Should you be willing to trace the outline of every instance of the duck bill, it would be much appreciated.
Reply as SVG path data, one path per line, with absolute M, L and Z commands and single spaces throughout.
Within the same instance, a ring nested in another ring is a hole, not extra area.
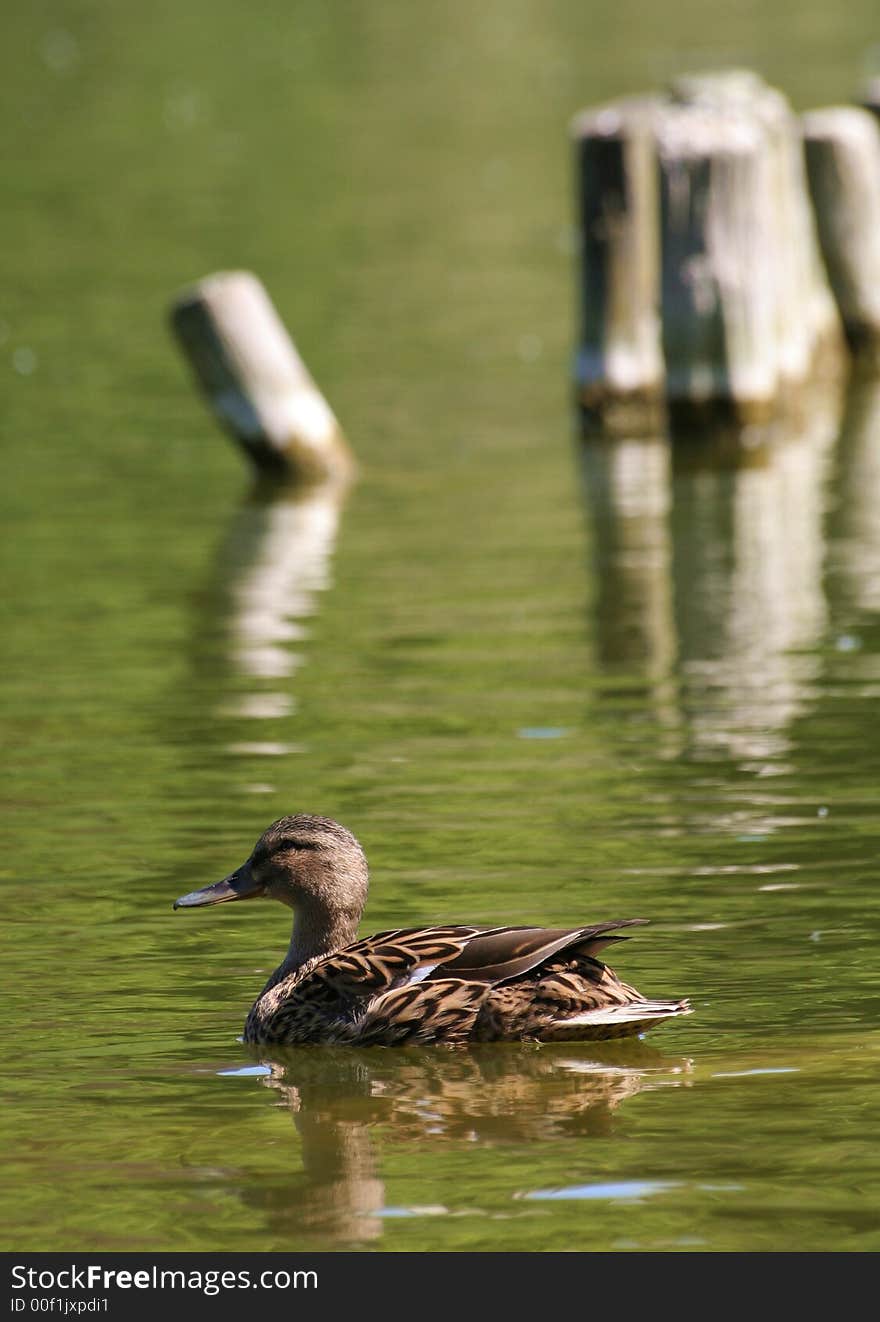
M 255 898 L 264 895 L 264 886 L 256 881 L 247 863 L 227 878 L 182 896 L 174 902 L 173 908 L 201 907 L 239 900 Z

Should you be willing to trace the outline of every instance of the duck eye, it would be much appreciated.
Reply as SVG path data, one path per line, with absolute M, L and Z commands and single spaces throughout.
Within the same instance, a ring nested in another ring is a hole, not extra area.
M 272 853 L 275 854 L 295 850 L 314 850 L 319 846 L 311 840 L 293 837 L 288 837 L 278 842 L 273 848 Z

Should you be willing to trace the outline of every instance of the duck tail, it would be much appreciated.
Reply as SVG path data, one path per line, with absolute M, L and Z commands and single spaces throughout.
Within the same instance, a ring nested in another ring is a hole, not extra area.
M 653 1022 L 663 1019 L 692 1013 L 692 1007 L 687 999 L 674 1000 L 650 1000 L 646 999 L 589 1010 L 554 1021 L 555 1026 L 562 1028 L 612 1026 L 644 1022 L 648 1027 Z

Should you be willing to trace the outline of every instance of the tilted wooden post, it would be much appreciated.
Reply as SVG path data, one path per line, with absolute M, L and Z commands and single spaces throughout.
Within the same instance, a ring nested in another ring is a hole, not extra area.
M 335 416 L 305 366 L 260 280 L 248 271 L 220 273 L 204 279 L 177 297 L 171 311 L 171 325 L 216 416 L 241 444 L 261 476 L 288 481 L 316 481 L 347 478 L 354 474 L 355 464 Z

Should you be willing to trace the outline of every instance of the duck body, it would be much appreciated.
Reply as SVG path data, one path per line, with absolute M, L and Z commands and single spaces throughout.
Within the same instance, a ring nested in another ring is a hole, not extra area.
M 348 946 L 268 984 L 252 1008 L 245 1025 L 244 1040 L 258 1044 L 345 1043 L 362 1046 L 528 1040 L 606 1039 L 640 1033 L 660 1019 L 686 1012 L 685 1001 L 648 1001 L 595 957 L 595 950 L 619 938 L 605 933 L 644 920 L 629 919 L 568 931 L 541 928 L 446 926 L 385 931 Z
M 603 947 L 624 940 L 615 931 L 643 923 L 645 919 L 622 919 L 571 929 L 453 925 L 389 930 L 361 940 L 353 940 L 366 898 L 367 870 L 362 850 L 349 831 L 327 818 L 298 815 L 280 819 L 264 832 L 246 863 L 223 881 L 180 898 L 174 907 L 188 908 L 259 896 L 275 897 L 295 910 L 295 921 L 288 956 L 270 978 L 248 1015 L 243 1036 L 250 1043 L 288 1045 L 324 1043 L 383 1046 L 500 1041 L 599 1040 L 639 1034 L 662 1020 L 690 1012 L 687 1000 L 649 1000 L 619 979 L 596 955 Z

